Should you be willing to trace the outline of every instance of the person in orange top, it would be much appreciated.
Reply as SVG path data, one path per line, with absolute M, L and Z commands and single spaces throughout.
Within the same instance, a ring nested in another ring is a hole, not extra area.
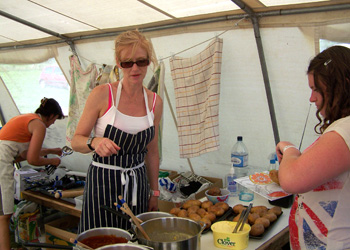
M 42 146 L 46 133 L 46 129 L 58 119 L 64 118 L 62 110 L 57 101 L 51 98 L 43 98 L 39 107 L 34 114 L 25 114 L 17 116 L 9 120 L 0 130 L 0 250 L 10 250 L 10 231 L 9 229 L 10 219 L 14 209 L 14 162 L 26 160 L 30 164 L 36 166 L 52 165 L 57 166 L 60 164 L 60 158 L 44 158 L 45 155 L 51 154 L 62 155 L 62 148 L 52 148 L 44 149 Z

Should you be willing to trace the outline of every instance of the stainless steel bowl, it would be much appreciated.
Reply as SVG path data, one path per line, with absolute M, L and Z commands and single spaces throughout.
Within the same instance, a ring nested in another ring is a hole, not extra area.
M 95 250 L 147 250 L 152 249 L 154 248 L 149 248 L 144 246 L 133 244 L 112 244 L 114 245 L 110 245 L 98 248 Z
M 136 215 L 136 217 L 144 222 L 150 220 L 150 219 L 166 217 L 173 217 L 175 216 L 171 214 L 166 212 L 154 211 L 150 211 L 152 212 L 147 212 Z
M 142 228 L 144 229 L 149 236 L 151 240 L 145 239 L 142 233 L 136 228 L 136 234 L 138 241 L 140 244 L 153 247 L 156 250 L 181 250 L 185 249 L 198 250 L 200 249 L 200 238 L 201 234 L 205 227 L 205 224 L 202 225 L 192 220 L 186 218 L 174 217 L 165 217 L 159 218 L 151 219 L 145 222 L 141 223 Z

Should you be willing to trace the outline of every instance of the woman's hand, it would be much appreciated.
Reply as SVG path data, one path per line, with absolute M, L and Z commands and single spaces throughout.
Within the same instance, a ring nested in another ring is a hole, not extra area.
M 60 148 L 51 148 L 50 150 L 51 152 L 49 153 L 54 154 L 60 156 L 62 155 L 62 149 Z
M 118 154 L 118 152 L 120 149 L 120 147 L 111 140 L 107 138 L 103 138 L 97 137 L 99 138 L 94 138 L 92 145 L 95 149 L 95 151 L 99 156 L 104 157 L 109 156 L 114 154 Z
M 150 196 L 148 207 L 148 211 L 158 211 L 158 197 L 154 196 Z
M 286 141 L 282 141 L 278 143 L 276 147 L 276 152 L 278 159 L 279 162 L 281 162 L 283 157 L 284 149 L 287 146 L 295 146 L 291 143 Z

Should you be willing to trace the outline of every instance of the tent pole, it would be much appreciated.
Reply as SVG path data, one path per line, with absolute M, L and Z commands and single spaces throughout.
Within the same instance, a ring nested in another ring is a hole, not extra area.
M 233 2 L 249 15 L 252 21 L 255 37 L 259 56 L 261 68 L 262 71 L 265 88 L 268 103 L 270 114 L 273 132 L 276 145 L 280 141 L 279 134 L 276 117 L 275 113 L 273 100 L 271 90 L 268 74 L 264 52 L 260 33 L 259 24 L 258 18 L 255 12 L 248 6 L 243 2 L 240 0 L 230 0 Z

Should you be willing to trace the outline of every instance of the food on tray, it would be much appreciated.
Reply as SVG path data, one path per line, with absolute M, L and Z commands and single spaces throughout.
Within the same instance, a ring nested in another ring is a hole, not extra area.
M 212 187 L 208 190 L 208 194 L 212 196 L 219 196 L 221 195 L 221 191 L 219 187 L 214 187 L 216 186 Z
M 280 185 L 278 177 L 278 170 L 270 170 L 269 172 L 269 176 L 273 182 L 278 183 L 276 184 Z
M 272 207 L 272 208 L 268 210 L 268 213 L 272 212 L 273 213 L 277 215 L 277 216 L 281 215 L 282 211 L 281 207 L 275 206 L 276 207 Z
M 175 207 L 173 208 L 169 211 L 169 213 L 177 216 L 178 214 L 181 210 L 180 208 Z
M 265 231 L 265 227 L 261 224 L 255 224 L 251 226 L 251 228 L 250 235 L 254 236 L 258 236 L 263 234 Z
M 223 208 L 225 212 L 229 209 L 229 205 L 225 202 L 219 202 L 215 204 L 215 206 Z
M 188 209 L 189 207 L 197 205 L 197 206 L 201 206 L 202 202 L 199 200 L 187 200 L 182 206 L 183 209 Z
M 178 214 L 177 216 L 180 217 L 184 217 L 184 218 L 188 217 L 188 211 L 184 209 L 181 209 Z
M 250 235 L 253 236 L 260 236 L 270 227 L 272 223 L 276 221 L 278 217 L 282 214 L 282 210 L 281 207 L 276 206 L 271 208 L 270 209 L 265 206 L 253 206 L 250 211 L 247 222 L 251 227 Z M 232 221 L 237 222 L 243 210 L 247 209 L 246 208 L 245 206 L 241 204 L 237 204 L 232 208 L 235 215 Z
M 201 206 L 203 209 L 207 209 L 211 206 L 213 206 L 213 202 L 212 202 L 208 200 L 209 201 L 204 201 L 201 205 Z
M 189 207 L 187 210 L 189 214 L 194 213 L 196 213 L 199 209 L 200 207 L 196 205 L 192 205 L 194 206 Z
M 261 217 L 259 218 L 257 218 L 254 223 L 255 224 L 261 224 L 266 228 L 270 226 L 270 222 L 267 218 Z
M 265 218 L 266 218 L 271 222 L 273 222 L 277 220 L 277 215 L 276 214 L 272 212 L 268 212 L 268 213 L 262 216 Z
M 239 214 L 244 210 L 247 208 L 245 206 L 241 204 L 238 204 L 234 206 L 233 209 L 234 213 Z
M 254 224 L 257 219 L 261 217 L 260 216 L 258 213 L 249 213 L 248 218 L 248 222 L 250 225 Z
M 260 217 L 267 213 L 268 212 L 268 208 L 265 206 L 256 206 L 252 207 L 250 212 L 253 213 L 258 213 Z
M 205 217 L 204 217 L 200 219 L 200 223 L 201 222 L 205 223 L 206 226 L 205 229 L 211 228 L 210 227 L 212 223 L 213 222 L 209 219 Z
M 190 213 L 189 215 L 188 213 L 188 218 L 193 220 L 196 221 L 200 221 L 202 217 L 196 213 Z

